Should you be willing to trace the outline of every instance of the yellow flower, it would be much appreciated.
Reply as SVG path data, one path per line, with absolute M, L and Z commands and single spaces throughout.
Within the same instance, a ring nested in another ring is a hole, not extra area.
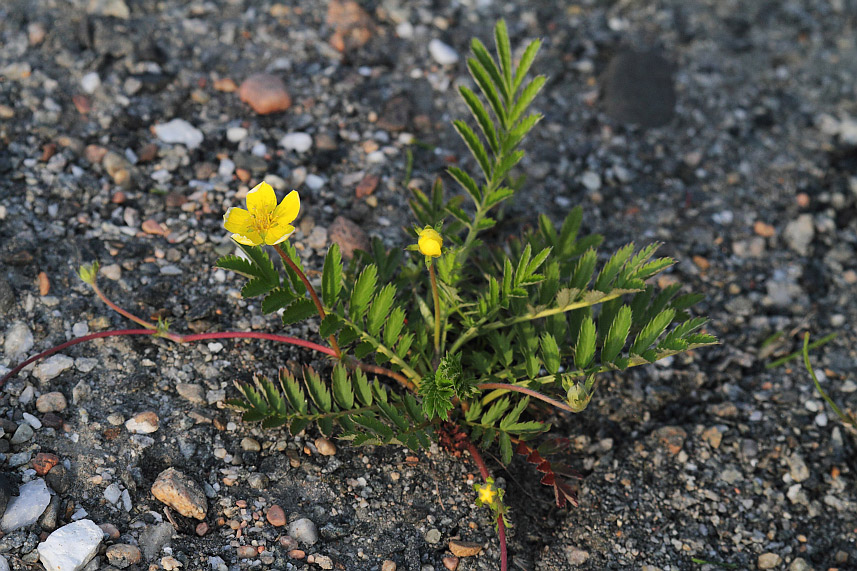
M 435 257 L 441 256 L 441 251 L 443 243 L 443 239 L 437 231 L 430 227 L 422 230 L 419 235 L 418 244 L 420 252 L 426 256 Z
M 478 489 L 478 496 L 480 501 L 485 504 L 492 504 L 494 501 L 494 496 L 496 495 L 496 491 L 494 487 L 490 484 L 483 484 Z
M 291 191 L 278 205 L 274 190 L 267 182 L 261 182 L 246 195 L 247 210 L 235 207 L 229 208 L 223 217 L 225 229 L 233 233 L 231 237 L 242 245 L 255 246 L 263 244 L 274 245 L 284 241 L 296 230 L 291 224 L 296 218 L 300 209 L 300 200 L 297 191 Z

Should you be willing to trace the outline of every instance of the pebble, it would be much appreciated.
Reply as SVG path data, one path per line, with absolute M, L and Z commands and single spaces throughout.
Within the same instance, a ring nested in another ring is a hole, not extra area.
M 460 561 L 458 557 L 446 556 L 442 558 L 442 563 L 447 570 L 451 571 L 456 571 L 459 565 Z
M 205 394 L 205 390 L 203 386 L 195 383 L 177 383 L 176 389 L 179 395 L 191 402 L 197 404 L 206 404 Z
M 653 51 L 641 51 L 625 50 L 620 52 L 611 59 L 602 78 L 602 91 L 606 112 L 613 119 L 619 122 L 637 124 L 645 128 L 659 127 L 670 122 L 675 114 L 676 95 L 671 65 L 662 55 Z
M 263 115 L 287 110 L 291 105 L 291 99 L 282 80 L 278 77 L 261 73 L 252 75 L 243 81 L 238 91 L 240 100 L 251 106 L 256 113 Z
M 314 174 L 308 174 L 305 181 L 306 186 L 312 190 L 320 190 L 324 186 L 326 182 L 324 178 L 318 175 Z
M 671 455 L 676 455 L 681 449 L 687 436 L 686 431 L 680 427 L 676 426 L 665 426 L 655 430 L 652 434 L 658 443 L 666 448 Z
M 255 547 L 247 545 L 237 547 L 236 552 L 237 557 L 240 559 L 255 558 L 258 553 Z
M 787 462 L 789 467 L 789 474 L 792 480 L 796 482 L 802 482 L 806 480 L 810 477 L 810 471 L 805 461 L 801 455 L 796 452 L 787 458 Z
M 55 391 L 53 392 L 44 393 L 36 399 L 36 407 L 38 411 L 42 413 L 55 412 L 59 412 L 65 410 L 67 406 L 67 402 L 65 397 L 62 392 Z
M 25 423 L 21 423 L 15 431 L 13 435 L 10 440 L 11 445 L 19 445 L 24 443 L 28 441 L 32 438 L 34 434 L 34 430 L 29 424 Z
M 35 430 L 41 429 L 42 424 L 40 420 L 28 412 L 24 412 L 22 415 L 25 422 Z
M 52 531 L 56 529 L 60 516 L 60 512 L 62 505 L 62 501 L 59 495 L 52 496 L 48 506 L 40 517 L 38 523 L 43 531 Z
M 251 488 L 259 490 L 263 490 L 267 488 L 269 484 L 269 478 L 264 474 L 254 472 L 247 477 L 248 484 Z
M 41 382 L 45 383 L 55 378 L 68 369 L 74 366 L 74 360 L 70 357 L 61 354 L 57 354 L 51 356 L 37 364 L 33 373 Z
M 571 566 L 580 566 L 587 562 L 590 556 L 588 552 L 572 546 L 565 546 L 565 554 L 568 561 Z
M 814 237 L 815 233 L 813 218 L 811 214 L 801 214 L 798 218 L 788 223 L 783 232 L 783 237 L 790 248 L 802 255 L 808 255 L 809 251 L 809 247 Z
M 458 557 L 469 557 L 478 555 L 482 551 L 483 547 L 481 544 L 473 542 L 468 542 L 456 540 L 451 540 L 448 545 L 449 551 Z
M 301 544 L 308 545 L 314 545 L 318 540 L 318 529 L 314 522 L 307 518 L 299 518 L 289 524 L 287 533 Z
M 110 503 L 114 505 L 118 503 L 121 497 L 121 491 L 117 483 L 114 482 L 107 486 L 103 493 L 104 498 Z
M 246 437 L 241 440 L 240 444 L 243 451 L 250 451 L 257 452 L 261 450 L 261 446 L 259 442 L 251 437 Z
M 397 565 L 394 561 L 390 560 L 385 560 L 382 564 L 381 571 L 397 571 Z
M 268 509 L 266 516 L 267 521 L 272 525 L 276 527 L 280 527 L 286 525 L 286 517 L 283 508 L 275 504 Z
M 324 249 L 326 247 L 328 240 L 328 233 L 326 229 L 320 226 L 315 226 L 310 233 L 306 240 L 307 245 L 311 248 L 318 250 Z
M 112 17 L 119 19 L 128 19 L 130 16 L 130 11 L 128 6 L 124 0 L 89 0 L 87 7 L 87 14 L 99 16 Z
M 153 127 L 154 134 L 160 140 L 165 143 L 172 144 L 183 144 L 189 149 L 196 149 L 203 142 L 204 138 L 203 133 L 188 122 L 182 119 L 177 118 L 165 123 L 158 124 Z
M 175 558 L 171 556 L 164 556 L 160 561 L 162 567 L 167 571 L 173 571 L 177 570 L 183 566 L 183 564 Z
M 329 570 L 335 568 L 332 560 L 329 556 L 316 554 L 314 554 L 309 556 L 307 560 L 309 563 L 313 563 L 322 569 Z
M 441 539 L 441 533 L 437 528 L 431 528 L 425 535 L 425 541 L 431 544 L 437 544 Z
M 798 557 L 792 561 L 788 569 L 790 571 L 811 571 L 812 567 L 807 563 L 805 559 Z
M 55 455 L 50 453 L 39 452 L 32 461 L 33 468 L 38 476 L 44 476 L 50 472 L 59 462 L 59 458 Z
M 120 279 L 121 275 L 121 267 L 117 264 L 111 264 L 105 266 L 101 268 L 99 273 L 107 278 L 115 281 Z
M 58 529 L 49 535 L 46 540 L 38 545 L 39 559 L 48 571 L 79 571 L 91 560 L 96 553 L 103 537 L 103 532 L 92 520 L 84 519 L 69 524 Z
M 316 439 L 314 443 L 319 453 L 324 456 L 334 456 L 337 451 L 335 444 L 327 438 L 321 437 Z
M 105 554 L 109 563 L 114 566 L 123 569 L 138 563 L 142 560 L 142 554 L 139 548 L 133 545 L 120 543 L 110 546 L 107 550 Z
M 330 241 L 338 245 L 344 258 L 349 260 L 354 256 L 354 252 L 358 249 L 368 251 L 370 247 L 369 237 L 362 228 L 352 221 L 342 216 L 337 216 L 328 229 L 328 237 Z
M 240 127 L 229 127 L 226 132 L 226 136 L 228 141 L 235 143 L 239 142 L 243 140 L 248 136 L 249 132 L 246 128 Z
M 6 510 L 9 502 L 12 497 L 13 493 L 16 493 L 16 486 L 10 479 L 6 473 L 0 472 L 0 514 L 3 514 Z
M 59 494 L 63 494 L 71 487 L 71 477 L 69 473 L 62 464 L 58 464 L 51 469 L 47 474 L 45 478 L 47 482 L 53 490 Z
M 759 569 L 773 569 L 779 566 L 782 562 L 781 557 L 775 553 L 770 552 L 759 555 L 757 563 Z
M 81 82 L 81 88 L 88 94 L 93 94 L 101 85 L 101 81 L 99 75 L 95 72 L 89 72 L 82 77 Z
M 312 138 L 309 134 L 302 132 L 290 132 L 280 139 L 279 143 L 283 148 L 300 153 L 308 151 L 312 146 Z
M 17 361 L 29 351 L 34 345 L 34 337 L 28 326 L 23 322 L 15 322 L 6 330 L 4 346 L 5 356 L 13 361 Z
M 208 507 L 205 495 L 196 483 L 174 468 L 168 468 L 159 474 L 152 486 L 151 490 L 156 499 L 177 511 L 185 517 L 193 517 L 200 520 L 205 520 Z
M 156 432 L 159 427 L 159 417 L 154 411 L 145 411 L 140 413 L 125 422 L 126 429 L 133 434 L 148 434 Z
M 459 56 L 455 49 L 443 42 L 437 39 L 432 39 L 429 43 L 428 49 L 431 56 L 439 65 L 453 65 L 459 61 Z
M 590 171 L 586 171 L 581 178 L 582 183 L 586 189 L 592 191 L 596 191 L 600 189 L 602 185 L 602 181 L 600 175 L 594 172 Z

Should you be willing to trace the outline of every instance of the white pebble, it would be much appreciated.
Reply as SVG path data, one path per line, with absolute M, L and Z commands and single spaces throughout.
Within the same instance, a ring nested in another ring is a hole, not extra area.
M 291 132 L 282 137 L 279 142 L 280 145 L 287 150 L 291 150 L 300 153 L 308 151 L 312 146 L 312 138 L 309 134 L 302 132 Z
M 222 158 L 220 162 L 218 169 L 218 174 L 222 177 L 228 178 L 232 175 L 235 169 L 236 165 L 232 160 L 226 158 Z
M 91 72 L 84 75 L 81 80 L 81 87 L 87 94 L 91 94 L 95 92 L 101 85 L 101 81 L 99 75 L 95 72 Z
M 50 502 L 50 493 L 43 479 L 36 479 L 22 485 L 19 489 L 19 495 L 11 498 L 0 523 L 0 528 L 7 533 L 31 525 L 36 522 Z
M 188 122 L 182 119 L 174 119 L 166 123 L 158 124 L 154 126 L 154 133 L 161 141 L 171 144 L 182 144 L 191 149 L 197 148 L 202 142 L 204 138 L 203 133 Z
M 89 328 L 87 322 L 76 322 L 72 327 L 72 332 L 75 337 L 79 337 L 87 335 L 89 332 Z
M 428 46 L 430 54 L 436 62 L 442 65 L 451 65 L 457 63 L 459 59 L 458 53 L 449 45 L 437 39 L 432 39 Z
M 50 534 L 45 541 L 38 545 L 38 552 L 41 562 L 45 567 L 47 571 L 79 571 L 94 557 L 103 538 L 103 530 L 91 520 L 80 520 L 62 527 Z
M 591 171 L 586 171 L 583 175 L 581 179 L 582 184 L 590 191 L 598 191 L 601 187 L 602 183 L 600 175 L 596 173 Z
M 28 352 L 34 345 L 34 337 L 31 331 L 24 322 L 18 322 L 14 323 L 6 332 L 6 336 L 4 346 L 5 352 L 5 356 L 15 361 Z
M 248 129 L 241 127 L 229 127 L 226 132 L 226 136 L 228 141 L 235 143 L 239 142 L 246 138 L 248 134 Z
M 319 190 L 324 186 L 325 182 L 324 178 L 314 174 L 308 174 L 305 182 L 308 188 L 312 190 Z
M 214 353 L 218 353 L 219 352 L 223 349 L 223 345 L 221 343 L 217 342 L 212 342 L 207 344 L 207 346 L 210 352 Z

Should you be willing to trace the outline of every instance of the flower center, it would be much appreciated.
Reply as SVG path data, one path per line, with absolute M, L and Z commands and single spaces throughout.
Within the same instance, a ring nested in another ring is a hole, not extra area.
M 273 225 L 273 212 L 269 210 L 260 208 L 255 208 L 251 213 L 252 218 L 253 220 L 252 225 L 255 230 L 260 233 L 263 234 Z

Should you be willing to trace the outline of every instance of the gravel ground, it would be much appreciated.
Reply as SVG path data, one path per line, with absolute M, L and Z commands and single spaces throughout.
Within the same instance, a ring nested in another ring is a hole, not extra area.
M 824 386 L 844 408 L 857 408 L 857 251 L 857 4 L 853 0 L 533 2 L 394 0 L 339 2 L 220 0 L 4 0 L 0 9 L 0 370 L 74 336 L 130 325 L 102 305 L 74 275 L 79 263 L 101 260 L 103 289 L 137 314 L 170 318 L 176 331 L 276 330 L 276 322 L 237 296 L 242 280 L 212 266 L 218 256 L 233 251 L 220 216 L 263 177 L 281 192 L 299 187 L 304 208 L 293 240 L 308 267 L 320 269 L 328 242 L 345 238 L 346 221 L 398 248 L 409 220 L 404 181 L 408 149 L 413 153 L 413 184 L 424 187 L 452 161 L 469 162 L 448 121 L 467 115 L 453 88 L 469 81 L 463 61 L 471 36 L 488 41 L 494 20 L 506 17 L 515 46 L 540 36 L 546 43 L 535 67 L 550 79 L 536 106 L 546 117 L 519 170 L 529 181 L 505 212 L 507 229 L 583 205 L 586 229 L 606 234 L 608 246 L 660 240 L 679 263 L 666 277 L 703 292 L 721 346 L 607 379 L 585 414 L 559 419 L 556 434 L 571 437 L 569 463 L 582 473 L 580 508 L 559 511 L 524 461 L 496 471 L 511 507 L 513 569 L 857 569 L 856 438 L 825 407 L 797 361 L 771 370 L 763 365 L 796 349 L 803 331 L 840 335 L 813 354 Z M 121 337 L 76 346 L 13 379 L 0 389 L 0 504 L 27 482 L 4 516 L 0 551 L 12 569 L 40 569 L 38 542 L 71 521 L 98 523 L 105 534 L 88 569 L 329 569 L 366 570 L 497 569 L 500 548 L 487 511 L 473 505 L 474 465 L 436 450 L 416 455 L 398 448 L 333 449 L 313 432 L 297 438 L 248 426 L 220 404 L 234 380 L 274 374 L 279 366 L 320 362 L 294 348 L 234 341 L 178 347 L 160 339 Z M 203 520 L 168 512 L 150 489 L 169 466 L 181 473 L 164 485 L 204 512 Z M 237 87 L 258 72 L 282 80 L 286 91 L 265 102 Z M 451 538 L 482 544 L 479 556 L 448 559 Z M 32 502 L 30 524 L 8 532 L 26 500 Z M 315 324 L 289 330 L 289 334 L 315 336 Z

